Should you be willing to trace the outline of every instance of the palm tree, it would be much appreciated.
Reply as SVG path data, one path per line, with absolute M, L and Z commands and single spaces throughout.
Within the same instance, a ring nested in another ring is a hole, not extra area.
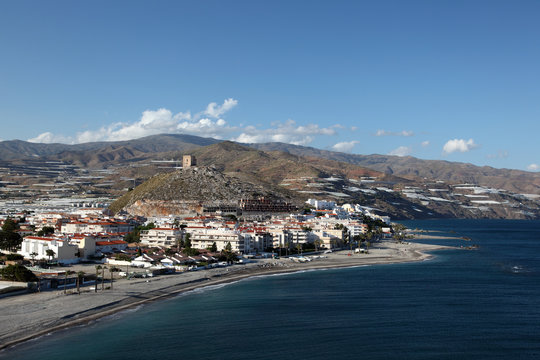
M 121 270 L 115 267 L 110 267 L 109 271 L 111 276 L 111 283 L 110 287 L 112 291 L 113 289 L 114 273 L 115 272 L 117 272 Z
M 321 239 L 318 238 L 314 240 L 314 242 L 316 253 L 318 250 L 318 249 L 322 244 L 323 243 Z
M 106 268 L 108 267 L 104 266 L 102 267 L 101 268 L 102 272 L 101 285 L 102 289 L 101 289 L 103 292 L 104 288 L 104 275 L 105 269 L 108 269 Z
M 64 286 L 64 294 L 66 294 L 66 290 L 68 275 L 70 275 L 74 273 L 73 271 L 67 270 L 65 271 Z
M 95 267 L 96 271 L 95 286 L 95 291 L 97 294 L 98 282 L 99 270 L 101 270 L 101 265 L 96 265 Z
M 77 293 L 80 294 L 80 286 L 81 282 L 84 278 L 85 273 L 83 271 L 79 271 L 78 273 L 77 271 L 76 285 L 77 283 Z
M 32 266 L 35 266 L 35 259 L 39 254 L 35 252 L 33 252 L 29 254 L 32 260 Z
M 300 243 L 297 243 L 296 247 L 298 254 L 301 254 L 302 246 Z
M 46 252 L 46 254 L 49 258 L 49 263 L 56 254 L 55 251 L 51 249 L 47 249 Z

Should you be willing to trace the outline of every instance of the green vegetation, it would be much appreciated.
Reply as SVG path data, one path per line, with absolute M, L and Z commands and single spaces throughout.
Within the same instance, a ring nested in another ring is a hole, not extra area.
M 191 236 L 188 232 L 185 236 L 184 245 L 184 249 L 183 247 L 182 253 L 188 256 L 195 256 L 199 255 L 199 251 L 197 249 L 193 248 L 192 247 L 191 241 L 190 238 Z
M 37 281 L 37 278 L 32 272 L 22 265 L 17 264 L 15 265 L 10 265 L 0 270 L 0 274 L 3 280 L 11 281 L 28 282 Z
M 126 261 L 131 262 L 132 259 L 131 256 L 123 253 L 118 253 L 113 255 L 116 260 L 122 261 Z
M 54 233 L 56 228 L 48 226 L 44 226 L 42 229 L 37 232 L 37 236 L 46 236 Z
M 6 256 L 6 260 L 11 261 L 15 261 L 22 260 L 25 258 L 22 255 L 18 254 L 7 254 Z
M 52 259 L 56 254 L 53 249 L 48 249 L 46 250 L 46 254 L 49 258 L 49 261 L 53 260 Z
M 124 241 L 125 241 L 129 243 L 138 243 L 140 240 L 140 232 L 144 230 L 147 230 L 155 228 L 155 224 L 153 223 L 149 223 L 148 225 L 142 226 L 137 226 L 130 232 L 124 236 Z
M 16 232 L 17 228 L 17 223 L 8 217 L 5 221 L 0 232 L 0 249 L 11 251 L 16 251 L 20 246 L 22 242 L 22 238 L 19 233 Z

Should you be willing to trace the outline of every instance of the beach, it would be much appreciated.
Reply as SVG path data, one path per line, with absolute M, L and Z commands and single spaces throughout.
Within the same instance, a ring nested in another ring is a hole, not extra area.
M 422 261 L 432 257 L 428 252 L 445 249 L 456 249 L 455 247 L 405 242 L 398 243 L 389 240 L 376 243 L 367 254 L 358 254 L 345 250 L 320 255 L 324 257 L 303 263 L 295 262 L 288 258 L 274 259 L 257 259 L 246 264 L 198 271 L 179 273 L 144 279 L 121 279 L 115 280 L 113 288 L 95 291 L 93 285 L 81 288 L 81 295 L 70 289 L 67 294 L 61 289 L 0 299 L 2 306 L 0 317 L 2 324 L 0 331 L 0 349 L 4 348 L 66 328 L 84 324 L 126 309 L 207 286 L 217 285 L 237 281 L 248 277 L 309 270 Z

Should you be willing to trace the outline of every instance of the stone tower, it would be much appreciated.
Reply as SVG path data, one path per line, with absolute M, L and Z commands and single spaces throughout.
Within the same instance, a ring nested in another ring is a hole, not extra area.
M 183 158 L 183 168 L 189 168 L 192 166 L 196 166 L 196 158 L 192 155 L 184 155 Z

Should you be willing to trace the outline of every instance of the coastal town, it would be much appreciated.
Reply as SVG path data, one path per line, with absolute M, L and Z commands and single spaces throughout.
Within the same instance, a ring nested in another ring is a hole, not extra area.
M 66 209 L 66 211 L 4 214 L 0 220 L 2 227 L 3 276 L 9 277 L 8 270 L 17 266 L 23 266 L 36 276 L 33 286 L 40 291 L 47 289 L 73 287 L 78 280 L 83 285 L 97 281 L 96 273 L 69 274 L 69 267 L 79 263 L 89 268 L 93 265 L 106 265 L 120 270 L 118 276 L 128 277 L 153 276 L 167 273 L 199 270 L 262 258 L 274 258 L 293 255 L 300 261 L 308 261 L 304 254 L 329 252 L 347 247 L 350 251 L 361 248 L 366 252 L 372 240 L 393 236 L 389 218 L 377 215 L 358 205 L 338 205 L 334 202 L 310 199 L 303 210 L 296 213 L 262 213 L 257 209 L 256 214 L 239 218 L 232 214 L 208 214 L 180 218 L 175 216 L 146 218 L 124 214 L 108 217 L 106 208 L 95 207 Z
M 0 300 L 9 311 L 3 315 L 6 325 L 0 333 L 0 346 L 5 347 L 39 335 L 42 331 L 61 328 L 76 321 L 84 321 L 114 313 L 120 309 L 204 286 L 233 281 L 251 276 L 318 268 L 333 268 L 369 264 L 417 261 L 428 257 L 423 251 L 441 248 L 433 245 L 417 248 L 402 241 L 405 237 L 404 226 L 390 223 L 389 217 L 376 215 L 373 210 L 357 204 L 339 205 L 332 201 L 309 199 L 303 208 L 293 212 L 261 212 L 260 206 L 290 211 L 287 207 L 276 207 L 261 199 L 249 202 L 251 211 L 228 213 L 208 213 L 191 216 L 167 216 L 146 218 L 122 213 L 111 215 L 106 205 L 94 203 L 65 207 L 62 211 L 38 210 L 15 211 L 4 208 L 1 217 L 1 263 Z M 35 301 L 46 305 L 37 310 Z
M 365 205 L 310 198 L 302 204 L 290 203 L 283 199 L 260 194 L 252 197 L 197 201 L 147 201 L 146 207 L 137 202 L 121 209 L 122 199 L 113 201 L 99 197 L 69 197 L 11 203 L 5 201 L 0 208 L 0 299 L 6 312 L 0 317 L 7 325 L 0 330 L 0 348 L 8 347 L 44 333 L 87 322 L 140 304 L 207 286 L 223 284 L 255 276 L 308 270 L 418 261 L 428 259 L 430 251 L 449 247 L 408 242 L 413 236 L 402 224 L 392 223 L 390 217 L 379 214 L 378 210 Z M 183 169 L 176 173 L 188 175 L 196 188 L 203 181 L 221 178 L 217 186 L 224 182 L 234 192 L 240 185 L 211 168 L 196 168 L 194 156 L 185 156 Z M 161 188 L 170 188 L 172 179 L 157 184 Z M 224 188 L 211 187 L 209 191 L 216 194 Z M 138 189 L 128 189 L 126 195 L 137 193 Z

